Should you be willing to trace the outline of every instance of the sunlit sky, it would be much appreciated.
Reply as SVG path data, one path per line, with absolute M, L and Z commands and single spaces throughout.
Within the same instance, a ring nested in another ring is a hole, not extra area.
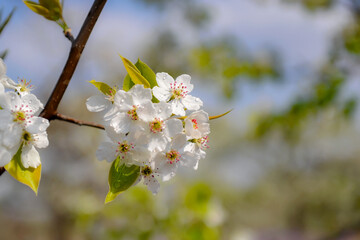
M 105 81 L 104 76 L 110 70 L 115 71 L 114 75 L 125 71 L 118 56 L 118 52 L 135 61 L 144 47 L 143 41 L 154 39 L 156 31 L 161 28 L 168 27 L 174 30 L 181 43 L 188 45 L 194 44 L 201 39 L 215 37 L 223 35 L 232 35 L 237 37 L 240 43 L 256 55 L 267 49 L 278 51 L 285 71 L 285 84 L 268 83 L 260 85 L 246 84 L 239 84 L 239 93 L 236 99 L 231 102 L 224 101 L 217 90 L 216 86 L 202 86 L 195 89 L 195 93 L 204 98 L 206 103 L 213 108 L 219 107 L 234 108 L 240 112 L 244 112 L 257 106 L 266 107 L 281 107 L 286 105 L 287 100 L 292 99 L 299 91 L 309 83 L 308 74 L 304 69 L 309 66 L 318 66 L 326 57 L 329 49 L 331 37 L 336 35 L 341 27 L 348 19 L 349 15 L 344 7 L 340 6 L 330 11 L 311 13 L 304 11 L 300 6 L 293 4 L 285 4 L 278 1 L 230 0 L 219 1 L 213 0 L 209 1 L 201 0 L 202 4 L 207 4 L 211 11 L 212 20 L 208 27 L 199 34 L 190 29 L 177 9 L 170 9 L 165 12 L 161 12 L 156 8 L 147 6 L 138 0 L 108 1 L 108 2 L 91 36 L 73 80 L 70 92 L 82 89 L 90 91 L 91 87 L 86 81 L 93 79 Z M 69 41 L 63 37 L 61 29 L 54 23 L 48 21 L 30 11 L 20 0 L 1 0 L 0 5 L 7 13 L 16 5 L 17 10 L 11 23 L 0 38 L 1 49 L 9 49 L 9 54 L 6 60 L 9 76 L 14 79 L 21 77 L 32 80 L 35 86 L 44 86 L 45 81 L 50 93 L 51 88 L 57 79 L 66 60 L 70 45 Z M 77 1 L 65 1 L 64 14 L 69 26 L 73 29 L 74 36 L 78 31 L 93 1 L 79 0 Z M 104 55 L 108 58 L 108 62 L 102 61 Z

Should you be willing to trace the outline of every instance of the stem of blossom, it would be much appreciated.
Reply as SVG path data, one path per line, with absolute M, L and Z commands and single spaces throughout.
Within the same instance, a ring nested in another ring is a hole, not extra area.
M 64 121 L 71 123 L 76 124 L 80 126 L 87 126 L 96 128 L 104 130 L 106 128 L 103 125 L 90 122 L 80 120 L 66 116 L 62 114 L 57 113 L 54 118 L 59 120 Z
M 49 120 L 56 119 L 57 109 L 74 73 L 82 53 L 89 37 L 103 8 L 108 0 L 95 0 L 88 14 L 76 39 L 72 42 L 72 46 L 66 63 L 61 74 L 53 91 L 45 106 L 44 110 L 41 112 L 40 116 Z

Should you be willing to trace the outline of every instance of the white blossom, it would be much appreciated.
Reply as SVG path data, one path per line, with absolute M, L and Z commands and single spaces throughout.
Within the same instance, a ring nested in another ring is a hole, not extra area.
M 188 137 L 192 139 L 198 139 L 209 134 L 210 132 L 210 126 L 208 122 L 209 121 L 209 117 L 207 113 L 205 111 L 202 110 L 194 112 L 185 118 L 185 132 Z
M 185 109 L 192 110 L 198 110 L 204 103 L 198 98 L 194 97 L 188 94 L 193 90 L 193 85 L 190 83 L 191 77 L 186 74 L 181 75 L 174 80 L 168 73 L 156 73 L 156 80 L 159 86 L 155 86 L 153 89 L 153 93 L 156 98 L 161 101 L 168 101 L 171 103 L 172 113 L 176 115 L 185 116 Z
M 14 81 L 7 76 L 6 75 L 6 66 L 2 59 L 0 57 L 0 82 L 4 87 L 14 89 L 16 88 L 16 85 Z
M 114 103 L 113 107 L 105 116 L 105 118 L 110 120 L 110 126 L 112 126 L 117 133 L 127 133 L 132 131 L 136 131 L 141 126 L 139 117 L 137 113 L 138 109 L 144 108 L 144 104 L 151 104 L 152 94 L 150 89 L 146 88 L 142 85 L 135 85 L 127 92 L 120 90 L 115 94 Z

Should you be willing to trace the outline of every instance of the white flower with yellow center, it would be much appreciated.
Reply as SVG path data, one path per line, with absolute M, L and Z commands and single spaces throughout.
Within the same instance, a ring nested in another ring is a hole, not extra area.
M 208 115 L 205 111 L 202 110 L 194 112 L 185 118 L 185 132 L 187 136 L 191 139 L 198 139 L 207 135 L 210 133 L 210 124 L 208 123 L 209 119 Z
M 172 113 L 176 115 L 185 116 L 185 109 L 192 110 L 198 110 L 204 103 L 198 98 L 194 97 L 188 94 L 193 90 L 193 85 L 190 83 L 191 77 L 186 74 L 181 75 L 174 80 L 168 73 L 156 73 L 156 80 L 159 86 L 155 86 L 153 89 L 153 93 L 156 98 L 161 101 L 165 101 L 171 104 Z
M 154 158 L 155 165 L 158 170 L 162 176 L 163 180 L 166 181 L 175 176 L 178 167 L 181 166 L 191 167 L 192 168 L 197 169 L 198 163 L 200 157 L 192 152 L 188 151 L 189 147 L 188 146 L 189 142 L 188 142 L 185 134 L 182 133 L 175 136 L 172 141 L 168 143 L 163 151 L 157 153 Z
M 96 153 L 97 158 L 101 161 L 104 160 L 111 162 L 119 157 L 123 163 L 140 165 L 143 160 L 149 158 L 150 153 L 141 143 L 141 141 L 138 141 L 132 133 L 129 134 L 117 133 L 110 127 L 107 127 L 106 130 L 107 135 L 111 141 L 108 141 L 101 143 Z
M 147 138 L 148 142 L 148 147 L 150 151 L 159 150 L 159 151 L 163 150 L 172 137 L 183 131 L 183 126 L 181 120 L 174 118 L 168 118 L 172 115 L 171 106 L 167 103 L 164 102 L 156 103 L 149 102 L 144 104 L 142 108 L 137 111 L 139 117 L 144 123 L 144 130 L 142 133 L 142 138 Z
M 146 88 L 142 85 L 135 85 L 127 92 L 120 90 L 116 93 L 114 100 L 113 108 L 105 115 L 105 119 L 110 119 L 110 126 L 112 126 L 117 133 L 127 133 L 132 131 L 136 131 L 141 125 L 139 125 L 140 121 L 137 111 L 141 108 L 147 103 L 147 104 L 151 103 L 152 96 L 150 88 Z

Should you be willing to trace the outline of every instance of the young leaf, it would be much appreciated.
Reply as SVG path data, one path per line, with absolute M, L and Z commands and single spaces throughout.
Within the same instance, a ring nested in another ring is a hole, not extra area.
M 49 20 L 53 20 L 48 9 L 34 2 L 30 1 L 23 1 L 28 8 L 34 12 L 44 17 Z
M 41 165 L 35 169 L 33 168 L 24 168 L 21 161 L 21 153 L 22 145 L 14 156 L 12 160 L 6 165 L 5 166 L 6 171 L 13 177 L 18 181 L 28 186 L 37 194 L 41 176 Z
M 222 114 L 214 116 L 210 116 L 209 119 L 209 120 L 213 120 L 224 116 L 231 112 L 232 110 L 232 109 Z
M 114 200 L 117 195 L 126 190 L 134 184 L 138 178 L 140 174 L 140 167 L 135 165 L 131 165 L 129 166 L 125 164 L 121 163 L 120 158 L 117 158 L 112 164 L 109 173 L 109 179 L 108 177 L 109 185 L 109 191 L 107 195 L 105 200 L 105 204 Z
M 109 96 L 113 94 L 112 93 L 113 89 L 105 83 L 101 82 L 97 82 L 94 80 L 90 80 L 92 81 L 88 81 L 92 84 L 101 92 L 105 95 Z
M 120 56 L 122 59 L 125 67 L 127 71 L 130 76 L 131 80 L 136 84 L 140 84 L 144 85 L 145 88 L 149 88 L 150 87 L 150 83 L 142 76 L 140 72 L 137 68 L 132 62 L 127 59 Z
M 140 72 L 143 77 L 146 78 L 150 85 L 150 88 L 153 88 L 155 86 L 159 86 L 157 85 L 156 76 L 152 69 L 146 64 L 139 59 L 138 60 L 135 65 Z
M 124 79 L 123 84 L 123 90 L 125 91 L 129 91 L 134 85 L 133 81 L 131 79 L 129 74 L 128 73 Z

